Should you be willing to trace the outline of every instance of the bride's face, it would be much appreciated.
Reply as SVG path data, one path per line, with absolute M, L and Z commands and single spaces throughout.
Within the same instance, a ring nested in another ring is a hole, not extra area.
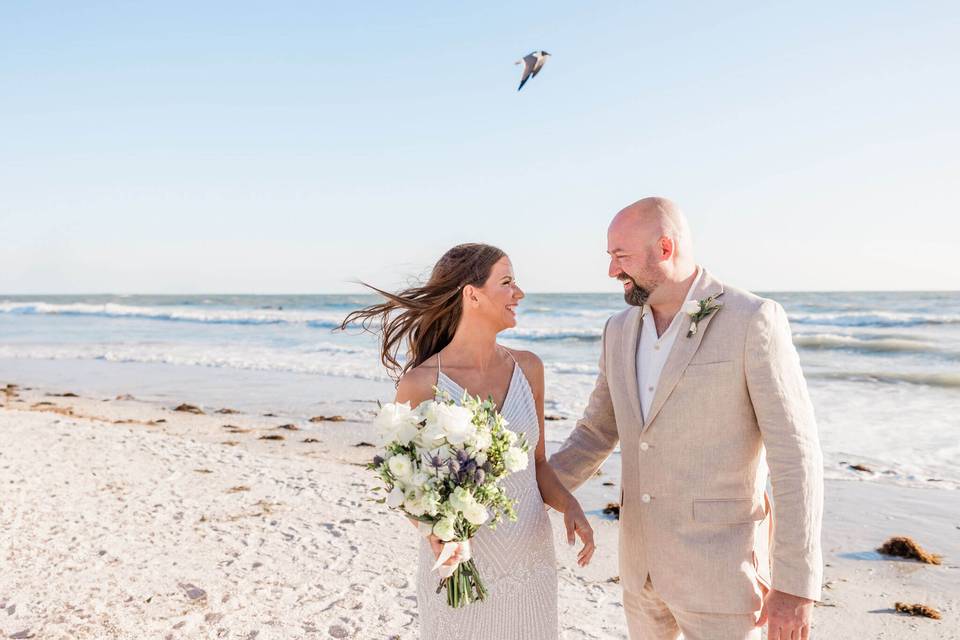
M 476 299 L 471 310 L 486 319 L 500 331 L 516 326 L 516 308 L 520 301 L 525 295 L 516 282 L 512 265 L 508 257 L 504 256 L 494 265 L 488 278 L 482 287 L 474 289 Z

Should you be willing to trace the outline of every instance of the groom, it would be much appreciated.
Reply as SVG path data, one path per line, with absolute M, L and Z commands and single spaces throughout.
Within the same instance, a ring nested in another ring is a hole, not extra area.
M 822 463 L 814 415 L 785 314 L 780 304 L 722 284 L 694 261 L 688 222 L 673 202 L 660 198 L 645 198 L 617 213 L 608 230 L 609 275 L 622 281 L 629 308 L 608 319 L 604 332 L 598 378 L 581 421 L 549 463 L 571 491 L 589 479 L 620 442 L 622 463 L 619 560 L 625 610 L 631 639 L 673 640 L 682 632 L 686 640 L 760 639 L 760 627 L 768 623 L 768 640 L 808 639 L 812 607 L 821 590 Z M 773 487 L 773 513 L 765 494 L 768 471 Z

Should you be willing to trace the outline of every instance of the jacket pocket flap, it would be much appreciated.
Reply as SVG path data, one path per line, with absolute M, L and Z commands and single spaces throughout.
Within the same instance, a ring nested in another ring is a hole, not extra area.
M 735 364 L 733 361 L 717 361 L 704 363 L 696 362 L 690 362 L 683 372 L 687 376 L 712 375 L 729 375 L 733 373 Z
M 723 524 L 745 523 L 763 520 L 766 514 L 763 501 L 750 498 L 722 498 L 718 499 L 693 499 L 694 520 L 699 522 Z

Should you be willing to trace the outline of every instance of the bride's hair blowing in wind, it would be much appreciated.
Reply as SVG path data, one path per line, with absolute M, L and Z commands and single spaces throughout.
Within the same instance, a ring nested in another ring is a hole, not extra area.
M 408 370 L 421 364 L 449 344 L 460 322 L 463 310 L 462 295 L 463 288 L 468 285 L 480 287 L 487 281 L 495 264 L 506 255 L 501 249 L 490 245 L 468 242 L 451 248 L 436 262 L 427 283 L 394 293 L 387 292 L 366 283 L 361 283 L 385 298 L 384 302 L 353 311 L 344 319 L 339 328 L 343 330 L 353 323 L 360 323 L 364 330 L 379 334 L 381 338 L 381 361 L 390 373 L 397 380 Z M 408 358 L 402 364 L 397 356 L 405 341 Z

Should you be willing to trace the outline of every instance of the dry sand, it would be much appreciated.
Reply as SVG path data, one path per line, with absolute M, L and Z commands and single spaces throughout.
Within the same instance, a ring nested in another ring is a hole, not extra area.
M 356 444 L 373 441 L 369 426 L 352 422 L 296 422 L 297 429 L 277 428 L 292 421 L 279 417 L 212 413 L 220 407 L 203 407 L 204 415 L 173 411 L 174 406 L 127 399 L 49 396 L 46 389 L 17 389 L 0 397 L 0 638 L 245 638 L 417 638 L 414 531 L 405 522 L 370 500 L 374 479 L 362 466 L 373 450 Z M 815 612 L 814 638 L 959 638 L 957 616 L 960 605 L 960 491 L 936 489 L 912 489 L 866 482 L 830 482 L 828 488 L 824 542 L 827 559 L 825 599 Z M 576 569 L 575 552 L 561 541 L 559 521 L 553 514 L 560 569 L 560 615 L 563 639 L 627 637 L 616 577 L 616 521 L 601 516 L 599 508 L 589 511 L 600 540 L 596 558 L 587 570 Z M 873 551 L 889 535 L 909 535 L 946 558 L 940 567 L 883 558 Z M 932 604 L 944 614 L 941 621 L 908 617 L 893 611 L 896 600 Z M 584 490 L 585 501 L 597 502 L 605 493 L 599 478 Z M 282 435 L 284 440 L 260 440 L 263 435 Z

